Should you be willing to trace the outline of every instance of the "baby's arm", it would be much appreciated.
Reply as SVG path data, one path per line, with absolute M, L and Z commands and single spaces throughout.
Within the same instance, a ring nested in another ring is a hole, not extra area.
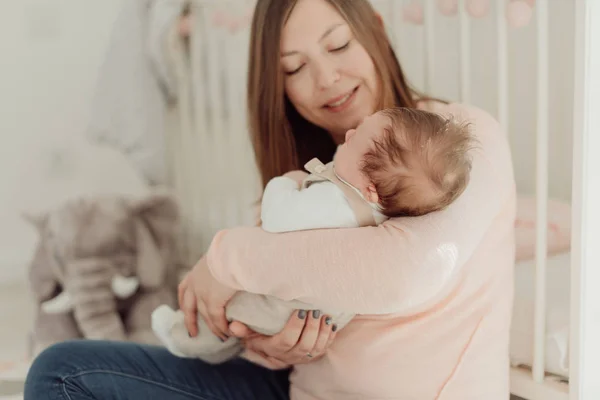
M 328 228 L 355 227 L 357 223 L 353 213 L 340 189 L 334 183 L 326 182 L 315 183 L 305 189 L 300 190 L 297 181 L 287 176 L 273 178 L 267 185 L 263 195 L 261 211 L 262 229 L 268 232 L 275 233 L 313 229 Z

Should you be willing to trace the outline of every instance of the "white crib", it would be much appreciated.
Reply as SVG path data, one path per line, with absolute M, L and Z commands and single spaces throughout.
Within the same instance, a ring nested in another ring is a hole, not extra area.
M 507 4 L 513 0 L 370 0 L 382 15 L 408 79 L 419 89 L 438 97 L 472 103 L 494 114 L 511 137 L 519 195 L 518 246 L 522 251 L 515 263 L 515 310 L 511 335 L 511 392 L 527 400 L 585 400 L 600 399 L 600 355 L 600 269 L 591 267 L 600 261 L 600 253 L 593 240 L 600 237 L 600 213 L 590 205 L 600 203 L 600 134 L 600 105 L 600 0 L 518 0 L 533 5 L 533 17 L 529 24 L 517 29 L 507 24 Z M 170 133 L 172 179 L 183 205 L 189 261 L 197 260 L 217 230 L 231 226 L 253 224 L 260 187 L 246 127 L 245 93 L 248 29 L 253 0 L 191 0 L 195 32 L 187 45 L 173 37 L 172 48 L 180 83 L 180 97 L 171 122 L 175 128 Z M 475 19 L 474 5 L 488 5 L 487 12 Z M 441 5 L 458 5 L 455 13 L 441 13 Z

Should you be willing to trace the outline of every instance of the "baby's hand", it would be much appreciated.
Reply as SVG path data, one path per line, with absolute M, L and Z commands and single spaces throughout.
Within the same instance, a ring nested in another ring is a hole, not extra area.
M 295 170 L 286 173 L 283 176 L 291 179 L 295 181 L 300 185 L 302 182 L 308 175 L 306 172 L 299 170 Z

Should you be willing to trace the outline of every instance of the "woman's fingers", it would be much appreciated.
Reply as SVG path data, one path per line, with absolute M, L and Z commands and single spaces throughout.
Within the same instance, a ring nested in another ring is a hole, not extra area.
M 199 300 L 197 303 L 197 306 L 198 312 L 202 317 L 206 324 L 213 334 L 220 338 L 224 340 L 219 330 L 208 316 L 208 315 L 205 303 Z
M 256 335 L 250 335 L 243 339 L 246 347 L 260 353 L 264 353 L 266 357 L 273 357 L 278 359 L 291 365 L 295 359 L 287 353 L 296 346 L 306 323 L 307 313 L 305 310 L 296 310 L 290 317 L 283 330 L 274 336 Z
M 185 288 L 180 284 L 178 288 L 178 300 L 179 308 L 182 308 L 183 306 L 183 299 L 185 291 Z
M 332 336 L 336 334 L 332 330 L 333 326 L 332 322 L 331 317 L 327 316 L 322 318 L 318 336 L 314 347 L 311 353 L 313 356 L 313 358 L 318 358 L 324 355 L 325 352 L 331 343 L 332 341 Z
M 296 311 L 290 318 L 287 324 L 281 332 L 272 337 L 256 334 L 240 323 L 233 321 L 231 327 L 236 336 L 242 338 L 245 347 L 269 361 L 275 360 L 286 365 L 291 365 L 311 362 L 323 356 L 335 338 L 336 334 L 336 327 L 329 316 L 324 316 L 317 312 L 308 312 Z
M 329 334 L 327 343 L 325 347 L 325 349 L 328 349 L 331 345 L 335 339 L 337 335 L 337 325 L 335 324 L 333 324 L 331 329 L 331 333 Z
M 178 288 L 178 300 L 179 308 L 183 308 L 183 297 L 189 285 L 188 283 L 189 277 L 189 271 L 185 276 L 183 280 L 179 283 Z
M 219 337 L 224 341 L 229 338 L 229 323 L 226 318 L 225 311 L 225 307 L 212 307 L 207 310 L 208 314 L 208 317 L 210 321 L 209 326 L 212 326 L 211 330 Z
M 316 343 L 319 336 L 321 325 L 322 316 L 319 310 L 315 310 L 308 313 L 307 317 L 307 321 L 305 326 L 297 343 L 289 352 L 293 352 L 296 357 L 300 358 L 317 356 L 317 354 L 313 354 Z
M 308 312 L 305 310 L 298 310 L 292 314 L 282 331 L 273 337 L 276 342 L 277 350 L 284 353 L 289 351 L 296 346 L 301 336 L 307 322 L 308 316 Z M 269 355 L 272 356 L 269 352 L 265 352 Z
M 191 290 L 185 290 L 182 296 L 180 307 L 184 314 L 184 323 L 188 332 L 190 336 L 194 337 L 198 334 L 197 319 L 197 311 L 198 313 L 196 298 Z

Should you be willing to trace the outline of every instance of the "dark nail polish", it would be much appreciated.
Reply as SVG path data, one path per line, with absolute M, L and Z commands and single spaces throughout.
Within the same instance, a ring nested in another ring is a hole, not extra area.
M 314 310 L 313 313 L 313 318 L 317 319 L 317 317 L 318 319 L 320 315 L 320 311 L 318 310 Z
M 191 339 L 191 334 L 188 330 L 188 335 Z
M 337 324 L 334 324 L 332 327 L 332 332 L 335 332 L 337 329 Z
M 298 313 L 298 318 L 303 319 L 306 317 L 306 311 L 304 310 L 300 310 Z
M 326 325 L 330 325 L 332 321 L 331 317 L 326 317 L 325 322 Z

